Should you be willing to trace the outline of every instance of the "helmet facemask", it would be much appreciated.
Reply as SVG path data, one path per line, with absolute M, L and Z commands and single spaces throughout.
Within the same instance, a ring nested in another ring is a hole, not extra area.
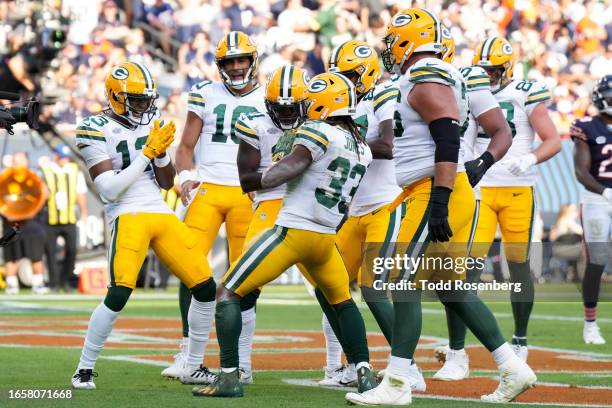
M 158 93 L 154 91 L 147 94 L 126 94 L 124 104 L 124 110 L 125 110 L 127 119 L 132 123 L 136 125 L 148 125 L 153 119 L 157 110 L 155 102 L 158 97 Z
M 307 108 L 305 100 L 297 102 L 272 102 L 266 99 L 265 102 L 266 107 L 272 121 L 277 127 L 283 130 L 290 130 L 299 127 L 305 120 Z
M 506 68 L 502 66 L 483 66 L 479 66 L 484 69 L 489 77 L 491 89 L 494 92 L 499 91 L 504 84 L 509 81 L 505 80 L 507 77 Z
M 612 116 L 612 88 L 602 90 L 598 87 L 593 91 L 592 98 L 593 102 L 598 111 L 609 116 Z
M 217 66 L 224 82 L 231 88 L 237 90 L 242 90 L 250 83 L 252 83 L 254 76 L 255 59 L 253 55 L 236 55 L 217 60 Z M 225 65 L 226 62 L 236 58 L 245 58 L 245 57 L 250 59 L 250 63 L 248 68 L 240 69 L 233 69 L 226 70 Z M 237 71 L 231 73 L 235 75 L 238 74 L 243 77 L 240 79 L 232 79 L 232 75 L 227 71 Z

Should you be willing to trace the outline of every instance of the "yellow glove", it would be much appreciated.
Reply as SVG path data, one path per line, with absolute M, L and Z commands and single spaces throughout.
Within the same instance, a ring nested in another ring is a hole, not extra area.
M 173 142 L 176 129 L 175 123 L 171 120 L 162 127 L 160 127 L 160 120 L 158 119 L 154 121 L 154 126 L 150 128 L 150 132 L 143 150 L 144 155 L 151 159 L 152 159 L 164 153 L 171 144 Z

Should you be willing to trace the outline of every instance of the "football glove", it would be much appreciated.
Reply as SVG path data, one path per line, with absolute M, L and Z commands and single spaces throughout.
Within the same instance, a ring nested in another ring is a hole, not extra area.
M 150 129 L 150 133 L 143 149 L 143 154 L 150 159 L 152 159 L 164 153 L 171 144 L 173 142 L 176 129 L 175 123 L 171 120 L 161 127 L 159 118 L 153 123 L 155 124 Z
M 510 173 L 516 176 L 521 176 L 525 175 L 530 168 L 537 163 L 537 158 L 533 153 L 526 155 L 514 158 L 507 161 L 506 164 Z
M 476 186 L 482 178 L 486 172 L 494 163 L 494 159 L 492 155 L 486 150 L 479 158 L 469 161 L 464 164 L 469 181 L 472 187 Z
M 453 235 L 448 221 L 448 203 L 452 190 L 446 187 L 438 186 L 433 189 L 429 202 L 430 212 L 428 222 L 429 237 L 432 242 L 448 242 Z

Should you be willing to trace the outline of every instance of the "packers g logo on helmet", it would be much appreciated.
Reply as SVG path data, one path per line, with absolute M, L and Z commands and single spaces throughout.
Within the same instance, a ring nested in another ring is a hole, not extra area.
M 340 73 L 324 73 L 316 76 L 312 79 L 305 94 L 308 108 L 307 111 L 307 118 L 314 120 L 324 120 L 331 117 L 344 116 L 352 116 L 356 111 L 356 93 L 354 84 Z
M 455 49 L 455 45 L 454 40 L 450 31 L 447 27 L 443 26 L 441 31 L 442 35 L 442 40 L 443 50 L 442 59 L 448 63 L 452 63 L 454 57 Z
M 368 46 L 364 45 L 359 45 L 361 46 L 356 47 L 354 51 L 354 52 L 357 57 L 364 58 L 368 57 L 373 54 L 372 53 L 372 49 Z
M 494 74 L 489 74 L 491 81 L 491 86 L 493 90 L 497 90 L 505 83 L 512 79 L 514 64 L 514 60 L 513 49 L 510 43 L 505 39 L 501 37 L 492 37 L 484 40 L 476 48 L 473 59 L 473 65 L 479 66 L 487 70 L 493 70 L 497 69 L 501 70 L 501 75 L 495 84 L 496 79 Z
M 129 75 L 129 73 L 125 67 L 120 66 L 113 69 L 111 74 L 114 78 L 118 80 L 122 80 L 126 79 Z
M 511 55 L 513 54 L 513 50 L 512 46 L 508 43 L 507 43 L 502 46 L 502 52 L 507 55 Z
M 323 80 L 319 79 L 313 80 L 315 79 L 311 80 L 311 81 L 308 86 L 308 91 L 312 93 L 316 93 L 324 91 L 327 87 L 327 82 Z
M 399 27 L 404 26 L 408 24 L 412 21 L 412 16 L 408 14 L 402 14 L 400 13 L 393 17 L 391 23 L 394 27 Z
M 108 100 L 109 108 L 116 114 L 125 118 L 135 125 L 146 125 L 150 123 L 154 116 L 157 109 L 155 105 L 155 101 L 158 97 L 157 88 L 151 74 L 147 68 L 141 64 L 134 62 L 127 62 L 112 68 L 105 81 L 105 92 Z
M 355 86 L 358 97 L 361 98 L 371 90 L 379 79 L 381 75 L 381 70 L 378 55 L 374 49 L 364 41 L 356 40 L 350 40 L 339 45 L 332 50 L 329 61 L 329 72 L 340 73 L 352 81 Z

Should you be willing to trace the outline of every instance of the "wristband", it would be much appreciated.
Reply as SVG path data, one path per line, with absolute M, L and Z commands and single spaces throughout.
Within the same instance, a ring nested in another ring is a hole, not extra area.
M 167 153 L 163 157 L 159 158 L 160 157 L 155 157 L 153 163 L 154 161 L 154 165 L 159 168 L 164 167 L 166 167 L 171 162 L 170 157 Z
M 179 184 L 181 187 L 186 181 L 193 180 L 192 172 L 189 170 L 183 170 L 178 174 L 178 178 Z
M 484 162 L 483 163 L 486 167 L 486 169 L 489 169 L 495 162 L 495 161 L 492 155 L 489 151 L 485 151 L 479 158 L 480 159 Z

